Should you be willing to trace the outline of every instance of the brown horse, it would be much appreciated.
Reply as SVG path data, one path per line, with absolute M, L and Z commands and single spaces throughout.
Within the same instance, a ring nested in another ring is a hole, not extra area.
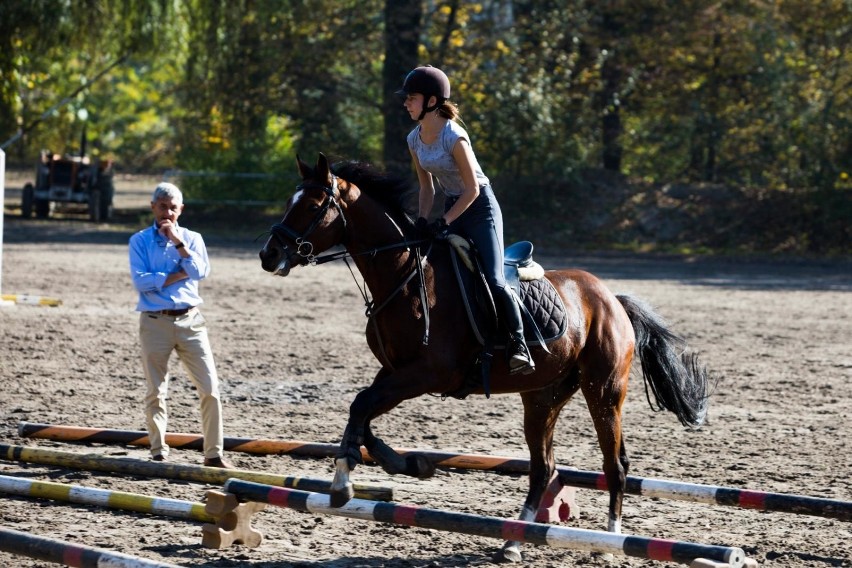
M 434 465 L 421 455 L 399 455 L 371 432 L 371 421 L 404 401 L 429 393 L 440 394 L 456 391 L 465 384 L 466 372 L 481 350 L 465 314 L 452 270 L 449 248 L 443 240 L 432 243 L 422 258 L 413 225 L 401 206 L 406 184 L 351 161 L 331 166 L 322 153 L 314 168 L 297 159 L 302 182 L 289 200 L 282 221 L 271 228 L 271 235 L 259 255 L 263 269 L 285 277 L 292 267 L 348 257 L 354 261 L 372 295 L 366 334 L 369 347 L 382 365 L 371 385 L 354 398 L 336 462 L 336 472 L 332 487 L 332 506 L 343 506 L 353 495 L 350 473 L 360 461 L 362 444 L 388 473 L 426 477 L 434 473 Z M 598 437 L 609 494 L 609 531 L 620 532 L 622 504 L 629 463 L 622 433 L 622 409 L 634 354 L 640 359 L 648 400 L 653 409 L 673 411 L 684 426 L 697 427 L 704 421 L 708 400 L 708 378 L 694 355 L 685 353 L 685 345 L 648 306 L 633 297 L 613 295 L 596 276 L 580 270 L 551 270 L 544 274 L 557 290 L 567 311 L 568 332 L 548 344 L 549 352 L 534 346 L 535 372 L 522 378 L 510 375 L 502 350 L 495 352 L 490 380 L 491 393 L 519 393 L 524 407 L 524 434 L 530 453 L 529 490 L 519 519 L 532 522 L 555 469 L 553 433 L 561 409 L 578 390 L 584 394 Z M 501 551 L 502 559 L 520 561 L 519 542 L 506 542 Z M 346 250 L 316 256 L 339 244 Z M 427 344 L 424 340 L 424 327 L 435 330 Z

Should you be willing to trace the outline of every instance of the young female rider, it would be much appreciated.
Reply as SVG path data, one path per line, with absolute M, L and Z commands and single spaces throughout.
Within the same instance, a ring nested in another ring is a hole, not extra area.
M 407 75 L 402 88 L 398 93 L 405 96 L 404 106 L 412 118 L 419 123 L 408 135 L 407 140 L 420 183 L 418 227 L 422 230 L 428 228 L 433 233 L 445 231 L 449 227 L 453 232 L 470 238 L 481 255 L 485 276 L 497 304 L 504 314 L 511 337 L 507 347 L 507 356 L 511 373 L 529 373 L 534 371 L 534 364 L 525 343 L 520 309 L 511 290 L 506 284 L 503 273 L 504 250 L 502 213 L 488 179 L 483 173 L 473 152 L 468 134 L 457 121 L 459 117 L 457 106 L 450 102 L 450 84 L 448 78 L 440 69 L 428 66 L 416 68 Z M 446 197 L 444 214 L 429 226 L 427 219 L 432 209 L 435 192 L 435 179 L 441 185 Z

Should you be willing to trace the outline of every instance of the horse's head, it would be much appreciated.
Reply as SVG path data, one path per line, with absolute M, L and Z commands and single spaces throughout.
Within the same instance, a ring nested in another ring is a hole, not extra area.
M 345 235 L 346 223 L 340 201 L 340 191 L 338 187 L 338 178 L 332 174 L 326 156 L 320 153 L 316 165 L 312 168 L 297 157 L 297 163 L 302 182 L 287 203 L 285 213 L 280 223 L 272 226 L 270 230 L 271 235 L 259 254 L 263 269 L 280 276 L 287 276 L 292 266 L 309 264 L 316 255 L 343 241 Z

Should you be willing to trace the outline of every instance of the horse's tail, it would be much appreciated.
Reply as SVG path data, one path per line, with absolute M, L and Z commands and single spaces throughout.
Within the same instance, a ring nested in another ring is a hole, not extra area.
M 670 330 L 664 320 L 646 303 L 632 296 L 618 295 L 618 299 L 628 315 L 636 335 L 635 352 L 640 361 L 648 403 L 654 411 L 667 410 L 673 412 L 684 426 L 699 427 L 706 418 L 709 395 L 709 382 L 706 370 L 699 362 L 696 353 L 687 353 L 685 340 Z M 654 401 L 650 400 L 653 392 Z

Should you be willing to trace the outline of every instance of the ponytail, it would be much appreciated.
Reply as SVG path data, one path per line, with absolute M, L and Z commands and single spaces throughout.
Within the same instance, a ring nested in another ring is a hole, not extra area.
M 456 121 L 460 120 L 460 115 L 458 107 L 453 103 L 447 100 L 445 100 L 439 107 L 437 110 L 440 116 L 452 120 Z

